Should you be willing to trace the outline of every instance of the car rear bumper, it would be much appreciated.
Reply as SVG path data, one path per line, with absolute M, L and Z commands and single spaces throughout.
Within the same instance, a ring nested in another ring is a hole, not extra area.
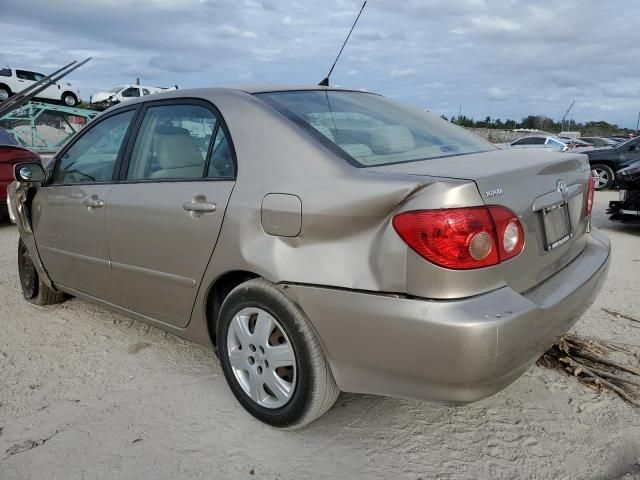
M 609 264 L 610 244 L 605 236 L 594 231 L 582 253 L 571 264 L 527 293 L 520 294 L 508 287 L 470 298 L 452 301 L 433 301 L 345 290 L 287 284 L 281 284 L 282 290 L 304 310 L 319 335 L 337 383 L 343 391 L 384 395 L 449 403 L 465 403 L 482 399 L 504 388 L 524 373 L 557 338 L 568 331 L 595 299 L 604 281 Z

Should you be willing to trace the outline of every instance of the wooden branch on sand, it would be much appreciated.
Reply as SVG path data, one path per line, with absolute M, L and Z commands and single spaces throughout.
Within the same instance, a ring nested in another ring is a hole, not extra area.
M 570 373 L 588 386 L 602 390 L 609 390 L 614 392 L 627 402 L 640 408 L 640 369 L 625 362 L 618 361 L 608 357 L 610 353 L 617 352 L 616 359 L 623 355 L 630 361 L 638 363 L 636 347 L 640 350 L 640 346 L 613 342 L 574 335 L 567 335 L 560 338 L 557 343 L 548 350 L 538 362 L 539 365 L 551 368 L 560 368 Z

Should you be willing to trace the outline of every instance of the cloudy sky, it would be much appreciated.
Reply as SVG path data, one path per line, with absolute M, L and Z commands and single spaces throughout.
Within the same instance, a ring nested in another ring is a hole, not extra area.
M 360 22 L 334 72 L 332 84 L 379 92 L 449 116 L 459 112 L 472 117 L 520 118 L 527 114 L 543 114 L 558 119 L 573 99 L 577 102 L 571 115 L 576 120 L 604 120 L 634 128 L 640 106 L 640 70 L 636 53 L 640 42 L 640 1 L 558 0 L 369 0 Z M 98 91 L 140 79 L 146 85 L 193 87 L 265 83 L 318 83 L 327 72 L 360 6 L 360 1 L 340 0 L 309 1 L 255 0 L 0 0 L 0 63 L 48 72 L 72 60 L 92 56 L 92 61 L 69 77 L 86 98 Z

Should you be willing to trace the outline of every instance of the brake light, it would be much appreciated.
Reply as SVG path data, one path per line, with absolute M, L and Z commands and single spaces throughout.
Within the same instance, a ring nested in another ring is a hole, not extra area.
M 590 217 L 592 210 L 594 201 L 595 187 L 595 181 L 594 177 L 590 174 L 588 181 L 588 186 L 587 199 L 585 207 L 585 217 Z
M 398 234 L 411 249 L 430 262 L 445 268 L 460 270 L 474 269 L 491 266 L 514 257 L 522 251 L 524 246 L 524 232 L 518 219 L 509 209 L 499 206 L 413 211 L 400 213 L 393 218 L 393 226 Z

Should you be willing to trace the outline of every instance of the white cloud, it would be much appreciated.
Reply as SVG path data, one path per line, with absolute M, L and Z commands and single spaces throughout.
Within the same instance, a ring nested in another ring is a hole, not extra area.
M 393 77 L 402 77 L 406 76 L 413 75 L 417 72 L 412 68 L 406 68 L 404 69 L 393 69 L 389 74 Z
M 503 101 L 509 99 L 514 94 L 511 92 L 495 86 L 488 88 L 487 93 L 489 99 L 496 101 Z

